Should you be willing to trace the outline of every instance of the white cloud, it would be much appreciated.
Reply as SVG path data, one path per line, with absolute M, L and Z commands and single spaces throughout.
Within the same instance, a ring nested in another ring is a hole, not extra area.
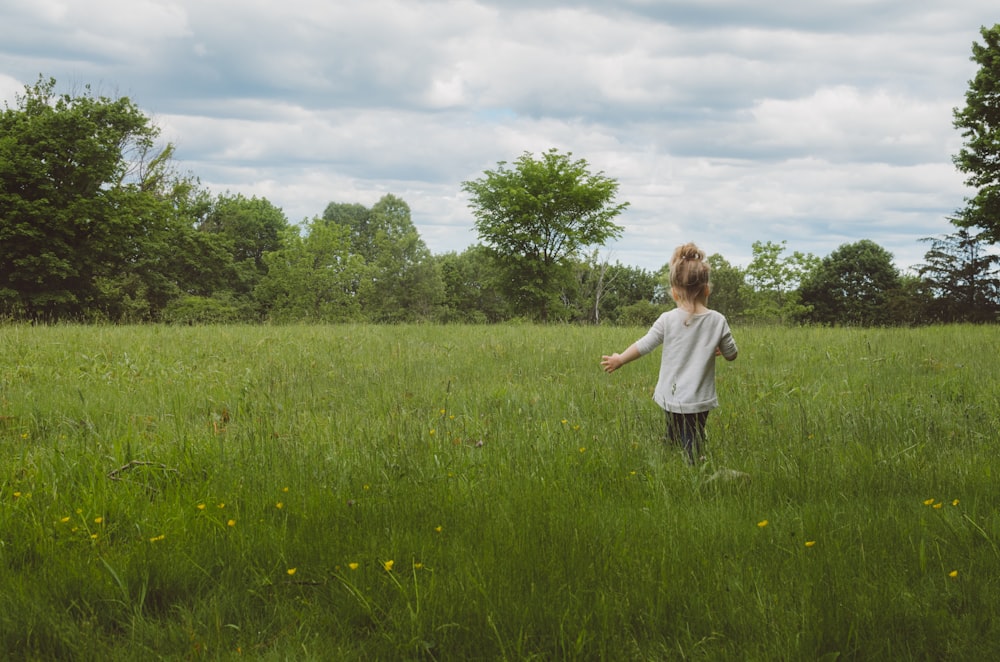
M 675 244 L 693 238 L 738 264 L 748 261 L 753 240 L 788 240 L 789 248 L 824 256 L 844 243 L 869 237 L 893 252 L 902 266 L 919 262 L 925 247 L 917 238 L 951 231 L 945 218 L 963 204 L 964 189 L 950 159 L 962 142 L 950 121 L 975 70 L 968 57 L 980 26 L 996 20 L 977 0 L 952 0 L 946 8 L 931 0 L 856 0 L 818 5 L 789 0 L 746 3 L 739 0 L 576 2 L 553 0 L 291 0 L 145 0 L 80 3 L 41 1 L 0 9 L 0 94 L 8 102 L 41 72 L 67 87 L 88 83 L 128 95 L 147 110 L 177 147 L 178 163 L 213 189 L 267 197 L 295 221 L 320 214 L 330 201 L 372 204 L 387 192 L 404 198 L 432 251 L 462 250 L 476 240 L 460 183 L 520 154 L 558 147 L 621 182 L 620 198 L 632 204 L 619 219 L 626 233 L 609 251 L 624 263 L 653 269 L 663 264 Z

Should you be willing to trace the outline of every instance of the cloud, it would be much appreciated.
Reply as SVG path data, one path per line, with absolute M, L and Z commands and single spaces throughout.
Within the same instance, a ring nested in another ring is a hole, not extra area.
M 620 182 L 620 199 L 632 203 L 619 220 L 625 236 L 604 251 L 627 264 L 653 269 L 663 265 L 675 244 L 692 239 L 738 264 L 748 262 L 752 241 L 788 241 L 789 248 L 824 256 L 847 242 L 870 238 L 894 253 L 901 267 L 918 263 L 927 247 L 917 239 L 951 231 L 947 219 L 968 194 L 950 160 L 962 143 L 950 120 L 974 73 L 970 46 L 993 17 L 978 1 L 856 0 L 818 5 L 787 0 L 637 0 L 568 2 L 553 0 L 357 0 L 339 2 L 247 0 L 97 1 L 85 4 L 43 0 L 0 9 L 0 97 L 8 100 L 42 73 L 69 89 L 84 84 L 134 98 L 176 145 L 180 168 L 196 174 L 210 189 L 268 197 L 294 222 L 320 214 L 331 201 L 372 204 L 388 192 L 407 200 L 420 233 L 434 253 L 463 249 L 476 240 L 461 183 L 525 152 L 569 151 Z

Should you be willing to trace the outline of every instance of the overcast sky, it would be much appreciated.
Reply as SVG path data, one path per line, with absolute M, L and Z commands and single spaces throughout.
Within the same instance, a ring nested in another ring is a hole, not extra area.
M 478 241 L 461 183 L 520 155 L 558 148 L 620 182 L 619 200 L 631 205 L 617 220 L 625 234 L 600 253 L 614 261 L 655 271 L 667 261 L 674 245 L 691 240 L 737 264 L 748 263 L 753 241 L 787 241 L 788 249 L 825 257 L 842 244 L 869 238 L 892 252 L 901 269 L 920 263 L 929 246 L 918 239 L 954 232 L 947 220 L 970 193 L 951 161 L 963 140 L 952 124 L 952 109 L 962 104 L 976 65 L 969 58 L 980 28 L 1000 21 L 983 0 L 756 0 L 453 0 L 0 0 L 0 98 L 9 103 L 40 75 L 56 78 L 58 91 L 70 92 L 88 83 L 99 94 L 130 97 L 177 147 L 178 166 L 213 192 L 265 196 L 294 223 L 320 215 L 329 202 L 373 204 L 388 192 L 404 199 L 431 252 L 462 251 Z

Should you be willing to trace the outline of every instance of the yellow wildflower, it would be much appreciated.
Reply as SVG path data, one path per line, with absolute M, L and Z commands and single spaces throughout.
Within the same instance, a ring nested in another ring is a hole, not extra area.
M 392 571 L 394 565 L 394 561 L 392 560 L 388 560 L 383 563 L 383 566 L 385 570 L 385 571 L 390 572 Z
M 959 499 L 954 499 L 952 502 L 952 506 L 958 506 L 959 504 Z
M 923 504 L 928 506 L 932 505 L 935 501 L 935 499 L 931 498 L 924 501 L 923 500 Z
M 349 569 L 353 571 L 353 570 L 357 570 L 359 566 L 359 564 L 355 562 L 353 562 L 348 564 Z
M 230 527 L 235 527 L 236 523 L 237 522 L 233 519 L 229 519 L 231 520 L 228 520 L 227 525 Z
M 758 527 L 762 528 L 766 527 L 769 523 L 769 521 L 765 519 L 757 523 Z
M 812 547 L 816 544 L 816 541 L 814 540 L 810 540 L 812 541 L 807 541 L 806 540 L 805 545 L 807 548 Z
M 286 571 L 289 576 L 291 576 L 295 574 L 297 570 L 297 568 L 290 568 Z
M 957 578 L 958 574 L 958 570 L 953 570 L 947 575 L 952 578 Z

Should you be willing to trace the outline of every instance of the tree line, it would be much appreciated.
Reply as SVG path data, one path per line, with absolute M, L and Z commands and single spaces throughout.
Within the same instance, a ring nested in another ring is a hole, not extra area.
M 397 322 L 492 323 L 514 320 L 644 325 L 670 306 L 668 264 L 653 272 L 600 258 L 600 247 L 624 230 L 613 221 L 629 204 L 617 201 L 618 183 L 571 154 L 550 150 L 537 157 L 527 153 L 461 185 L 469 197 L 480 242 L 462 251 L 432 255 L 414 226 L 406 201 L 390 193 L 371 206 L 331 201 L 322 214 L 295 226 L 267 199 L 228 193 L 213 195 L 192 176 L 175 171 L 172 145 L 158 146 L 159 131 L 131 100 L 94 95 L 88 87 L 76 94 L 56 94 L 54 79 L 40 79 L 0 113 L 0 320 L 201 323 L 258 322 Z M 930 247 L 914 273 L 900 273 L 886 250 L 868 238 L 843 245 L 824 258 L 789 250 L 785 242 L 754 242 L 749 265 L 736 267 L 719 254 L 711 256 L 713 291 L 711 304 L 734 321 L 844 325 L 894 325 L 960 321 L 994 322 L 1000 313 L 1000 257 L 989 250 L 1000 238 L 1000 100 L 1000 27 L 981 30 L 987 45 L 973 44 L 973 59 L 982 66 L 953 122 L 967 140 L 954 162 L 979 192 L 951 220 L 955 233 L 923 239 Z

